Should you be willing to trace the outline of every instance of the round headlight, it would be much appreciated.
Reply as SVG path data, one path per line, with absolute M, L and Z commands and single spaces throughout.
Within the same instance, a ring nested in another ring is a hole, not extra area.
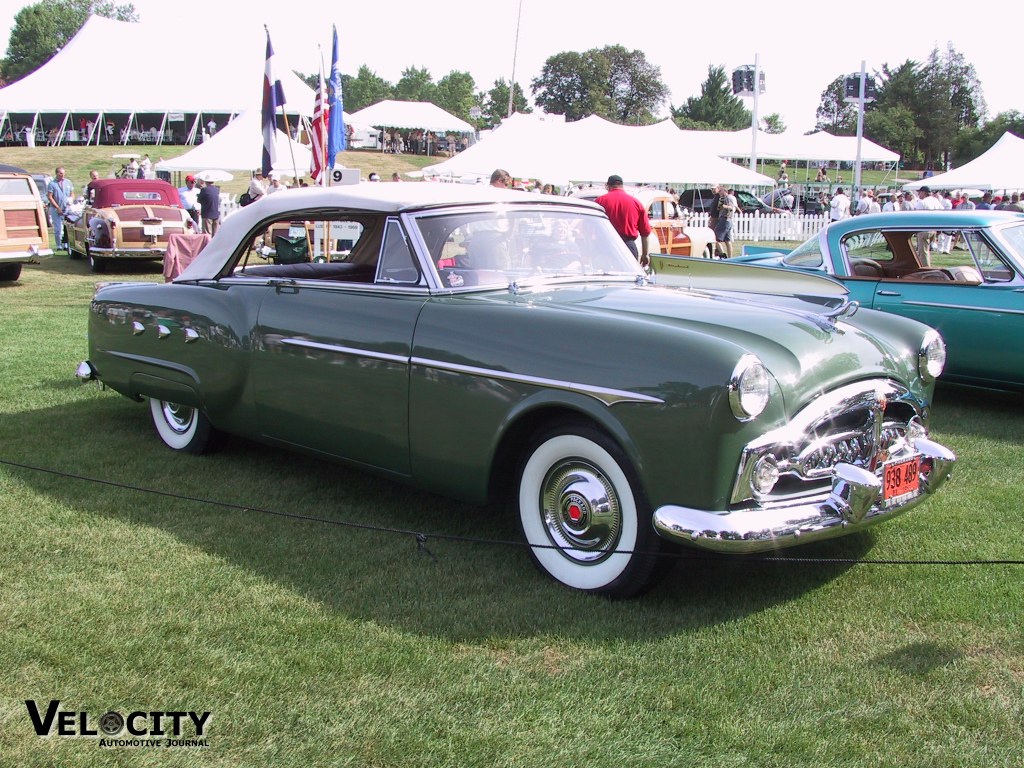
M 770 395 L 770 377 L 767 370 L 758 358 L 752 355 L 743 355 L 733 372 L 729 385 L 730 405 L 735 416 L 739 421 L 747 421 L 756 417 L 764 410 L 768 403 Z
M 944 369 L 946 361 L 946 346 L 939 333 L 934 330 L 929 330 L 925 335 L 919 355 L 918 361 L 919 375 L 926 384 L 935 381 Z

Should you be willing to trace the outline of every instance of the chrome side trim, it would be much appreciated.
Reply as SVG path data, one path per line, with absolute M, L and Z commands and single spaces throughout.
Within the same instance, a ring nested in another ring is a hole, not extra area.
M 1000 314 L 1020 315 L 1024 315 L 1024 310 L 1018 310 L 1006 308 L 1001 309 L 975 306 L 968 306 L 960 304 L 948 304 L 935 302 L 915 301 L 905 301 L 901 303 L 906 305 L 952 309 L 960 311 L 971 311 Z
M 832 486 L 828 495 L 791 505 L 774 505 L 735 511 L 708 511 L 673 505 L 660 506 L 653 514 L 653 522 L 658 534 L 665 538 L 703 549 L 729 553 L 763 552 L 842 535 L 896 516 L 919 504 L 940 488 L 948 478 L 956 461 L 956 456 L 946 448 L 928 439 L 920 438 L 914 441 L 914 449 L 930 467 L 929 473 L 920 475 L 919 493 L 911 499 L 885 507 L 881 501 L 881 481 L 872 473 L 849 464 L 839 464 L 834 468 Z
M 627 402 L 658 404 L 664 403 L 663 399 L 634 392 L 547 378 L 439 361 L 423 358 L 413 357 L 410 362 L 423 367 L 475 376 L 562 390 L 583 394 L 594 398 L 610 406 L 618 403 Z
M 379 360 L 406 365 L 410 364 L 422 367 L 480 377 L 500 380 L 583 394 L 594 398 L 610 406 L 618 403 L 629 402 L 660 404 L 665 401 L 660 398 L 628 391 L 602 387 L 580 383 L 551 379 L 452 363 L 417 357 L 409 357 L 338 345 L 329 344 L 294 338 L 285 338 L 281 343 L 291 346 Z
M 408 365 L 409 361 L 408 356 L 385 353 L 339 345 L 329 344 L 294 338 L 286 338 L 281 341 L 284 345 L 320 350 L 345 355 L 356 356 Z

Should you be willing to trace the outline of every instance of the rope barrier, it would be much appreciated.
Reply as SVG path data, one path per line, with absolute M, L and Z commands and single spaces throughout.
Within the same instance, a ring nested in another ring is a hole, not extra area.
M 253 512 L 287 519 L 410 537 L 416 542 L 418 552 L 437 562 L 437 557 L 425 546 L 430 539 L 495 546 L 506 546 L 515 548 L 575 550 L 580 548 L 552 545 L 531 545 L 526 542 L 484 538 L 442 533 L 425 533 L 421 531 L 325 518 L 316 516 L 257 507 L 150 488 L 43 467 L 26 464 L 0 458 L 1 465 L 109 487 L 199 504 L 204 504 L 242 512 Z M 743 562 L 799 564 L 835 564 L 909 566 L 969 566 L 1024 565 L 1024 560 L 1012 559 L 943 560 L 939 559 L 920 560 L 798 557 L 769 555 L 757 556 L 743 555 Z M 667 556 L 690 560 L 709 560 L 722 561 L 722 556 L 701 556 L 688 551 L 677 553 L 667 553 Z M 610 554 L 645 554 L 640 550 L 586 550 L 590 552 L 601 551 Z

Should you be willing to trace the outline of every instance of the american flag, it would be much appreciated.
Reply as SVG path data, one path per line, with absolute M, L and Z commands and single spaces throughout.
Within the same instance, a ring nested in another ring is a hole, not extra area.
M 263 145 L 262 158 L 262 170 L 265 176 L 269 176 L 276 160 L 275 142 L 277 109 L 286 103 L 281 82 L 273 76 L 273 58 L 274 54 L 268 30 L 267 35 L 265 70 L 263 85 L 262 124 Z
M 310 174 L 314 182 L 320 182 L 320 176 L 326 164 L 327 143 L 327 134 L 329 123 L 330 106 L 327 102 L 324 78 L 321 70 L 319 78 L 319 87 L 316 93 L 313 117 L 311 125 L 312 147 Z

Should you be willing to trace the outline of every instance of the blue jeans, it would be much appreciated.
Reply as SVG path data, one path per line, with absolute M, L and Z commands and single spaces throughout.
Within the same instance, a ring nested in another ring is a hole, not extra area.
M 54 233 L 55 240 L 54 249 L 63 248 L 63 234 L 64 220 L 62 212 L 57 208 L 50 206 L 49 209 L 51 223 Z

